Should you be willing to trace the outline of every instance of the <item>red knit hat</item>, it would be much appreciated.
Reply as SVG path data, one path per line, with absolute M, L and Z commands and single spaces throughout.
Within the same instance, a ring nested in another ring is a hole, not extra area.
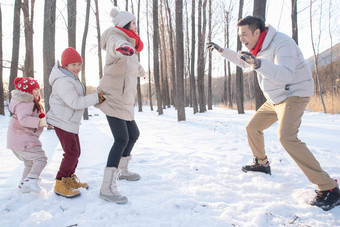
M 63 52 L 61 56 L 61 63 L 62 67 L 64 67 L 69 64 L 76 63 L 83 63 L 82 58 L 78 52 L 73 48 L 71 47 L 67 47 Z
M 31 94 L 33 94 L 33 90 L 37 88 L 41 89 L 40 88 L 40 86 L 37 81 L 31 78 L 27 77 L 26 78 L 22 77 L 16 77 L 14 80 L 14 84 L 16 88 L 17 89 L 24 92 Z

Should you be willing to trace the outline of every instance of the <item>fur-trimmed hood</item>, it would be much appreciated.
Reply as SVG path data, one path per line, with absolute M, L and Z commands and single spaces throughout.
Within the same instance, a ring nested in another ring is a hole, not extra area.
M 23 92 L 19 90 L 12 90 L 12 93 L 11 91 L 12 98 L 17 99 L 24 102 L 32 102 L 34 101 L 34 97 L 33 95 L 26 92 Z

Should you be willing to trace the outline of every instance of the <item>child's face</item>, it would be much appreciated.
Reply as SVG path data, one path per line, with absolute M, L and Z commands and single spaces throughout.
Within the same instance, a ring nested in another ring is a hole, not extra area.
M 73 75 L 78 76 L 81 70 L 82 66 L 82 64 L 80 63 L 71 63 L 73 64 L 66 65 L 65 68 L 67 70 L 73 74 Z
M 33 95 L 35 100 L 39 100 L 40 94 L 40 89 L 39 88 L 35 88 L 33 91 Z
M 135 32 L 137 32 L 137 27 L 136 20 L 132 20 L 130 23 L 129 30 L 131 30 Z

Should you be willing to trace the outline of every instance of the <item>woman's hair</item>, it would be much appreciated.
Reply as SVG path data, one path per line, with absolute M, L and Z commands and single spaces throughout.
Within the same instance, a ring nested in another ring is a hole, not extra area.
M 129 30 L 131 21 L 122 28 Z
M 261 33 L 262 32 L 266 29 L 264 21 L 260 18 L 252 16 L 248 16 L 244 18 L 239 20 L 237 25 L 238 27 L 241 26 L 248 25 L 253 34 L 254 33 L 256 29 L 260 29 Z
M 34 101 L 33 112 L 36 111 L 38 112 L 36 113 L 39 113 L 41 109 L 42 111 L 43 109 L 43 107 L 39 101 Z M 37 106 L 38 105 L 40 106 Z

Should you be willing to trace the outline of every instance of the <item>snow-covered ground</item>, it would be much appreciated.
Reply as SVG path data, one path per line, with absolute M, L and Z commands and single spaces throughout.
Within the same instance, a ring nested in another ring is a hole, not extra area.
M 193 115 L 191 107 L 186 109 L 187 121 L 177 123 L 177 112 L 173 109 L 164 109 L 164 115 L 159 116 L 156 111 L 150 111 L 146 105 L 143 112 L 136 113 L 136 119 L 141 135 L 133 151 L 133 159 L 130 169 L 141 174 L 142 180 L 135 182 L 119 181 L 118 187 L 120 192 L 128 197 L 129 202 L 123 206 L 101 200 L 98 196 L 107 156 L 113 141 L 105 116 L 98 109 L 90 108 L 89 113 L 93 116 L 87 121 L 82 121 L 80 136 L 82 152 L 76 174 L 82 181 L 86 181 L 90 186 L 89 190 L 81 190 L 82 195 L 74 199 L 59 198 L 54 192 L 54 178 L 58 170 L 63 152 L 54 131 L 44 131 L 41 137 L 44 149 L 48 157 L 48 163 L 41 176 L 41 185 L 45 190 L 39 194 L 21 194 L 17 187 L 24 165 L 6 147 L 6 135 L 9 116 L 0 116 L 0 226 L 160 226 L 326 226 L 340 226 L 340 206 L 326 212 L 319 208 L 307 205 L 308 200 L 314 197 L 316 187 L 312 185 L 281 146 L 277 138 L 277 124 L 265 131 L 267 155 L 271 161 L 272 175 L 257 173 L 243 173 L 240 166 L 252 162 L 252 155 L 247 143 L 245 125 L 255 111 L 248 111 L 240 116 L 237 111 L 214 107 L 214 110 Z M 340 115 L 306 112 L 300 130 L 300 139 L 306 143 L 324 168 L 333 178 L 340 180 Z

